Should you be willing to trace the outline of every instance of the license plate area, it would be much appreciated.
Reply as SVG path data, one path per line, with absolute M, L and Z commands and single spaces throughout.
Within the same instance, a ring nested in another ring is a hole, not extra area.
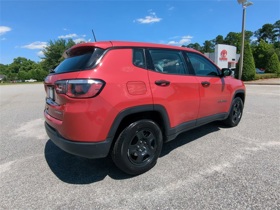
M 48 86 L 47 89 L 47 98 L 51 99 L 51 100 L 55 101 L 55 99 L 54 88 L 50 86 Z

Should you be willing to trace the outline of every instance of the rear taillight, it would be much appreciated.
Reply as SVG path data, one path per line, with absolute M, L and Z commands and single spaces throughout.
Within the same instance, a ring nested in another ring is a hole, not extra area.
M 62 80 L 55 82 L 55 89 L 57 94 L 64 94 L 70 97 L 75 98 L 88 98 L 97 96 L 101 91 L 103 88 L 105 84 L 105 82 L 101 80 L 91 79 L 75 79 L 71 80 Z

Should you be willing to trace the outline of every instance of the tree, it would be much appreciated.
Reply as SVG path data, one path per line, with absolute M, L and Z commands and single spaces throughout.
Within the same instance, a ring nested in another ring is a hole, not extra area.
M 224 40 L 225 42 L 225 44 L 232 45 L 232 46 L 236 46 L 237 50 L 237 53 L 240 53 L 241 43 L 241 33 L 231 32 L 229 33 L 228 33 Z
M 203 43 L 202 52 L 207 53 L 205 52 L 209 53 L 214 52 L 214 44 L 211 40 L 207 40 Z
M 200 51 L 202 50 L 202 48 L 199 43 L 193 43 L 195 44 L 191 43 L 186 46 L 183 45 L 183 47 L 186 47 L 194 49 Z
M 38 80 L 39 81 L 44 81 L 44 80 L 49 73 L 48 72 L 41 69 L 36 69 L 31 71 L 34 71 L 33 75 L 35 73 L 34 79 Z
M 280 42 L 280 20 L 279 20 L 275 22 L 273 26 L 274 28 L 274 33 L 277 41 Z
M 37 63 L 23 57 L 16 57 L 11 64 L 7 65 L 0 64 L 0 74 L 4 74 L 6 77 L 6 81 L 18 80 L 35 79 L 39 81 L 43 81 L 46 76 L 47 76 L 48 72 L 43 70 L 41 63 Z
M 224 42 L 224 39 L 222 35 L 218 35 L 213 41 L 213 42 L 215 45 L 220 44 L 224 44 L 225 40 Z
M 0 74 L 6 75 L 8 72 L 8 65 L 0 64 Z
M 279 47 L 274 46 L 275 52 L 277 54 L 279 61 L 280 59 L 280 46 Z M 280 43 L 279 41 L 279 46 L 280 44 Z
M 244 58 L 243 63 L 242 80 L 245 81 L 249 81 L 254 79 L 255 77 L 255 67 L 254 58 L 248 41 L 246 41 L 244 47 Z
M 17 74 L 20 70 L 21 68 L 30 69 L 30 66 L 29 65 L 33 63 L 31 62 L 35 63 L 34 62 L 23 57 L 18 57 L 13 59 L 13 64 L 12 62 L 9 66 L 8 64 L 8 71 L 12 72 L 10 73 L 15 73 Z
M 225 38 L 224 40 L 225 44 L 232 45 L 232 46 L 236 46 L 237 49 L 237 53 L 240 53 L 241 48 L 242 34 L 240 33 L 233 32 L 229 32 Z M 249 31 L 245 31 L 245 41 L 250 42 L 251 42 L 251 37 L 253 36 L 253 32 Z
M 262 26 L 263 27 L 259 29 L 253 34 L 257 37 L 258 41 L 263 40 L 268 43 L 274 43 L 276 39 L 275 31 L 274 29 L 274 25 L 270 24 L 265 24 Z
M 251 37 L 255 34 L 251 31 L 245 31 L 245 41 L 249 42 L 250 44 L 251 42 Z
M 267 65 L 267 63 L 269 59 L 275 51 L 273 45 L 274 44 L 269 44 L 264 41 L 265 40 L 260 40 L 259 45 L 255 46 L 253 49 L 253 53 L 256 67 L 265 69 Z
M 270 58 L 269 58 L 266 68 L 266 72 L 271 73 L 275 73 L 280 74 L 280 65 L 277 54 L 275 53 L 274 52 Z
M 59 40 L 51 41 L 50 40 L 47 46 L 43 51 L 44 55 L 42 63 L 41 63 L 43 68 L 48 71 L 48 70 L 53 69 L 57 66 L 58 66 L 60 62 L 64 60 L 63 55 L 64 51 L 75 45 L 75 42 L 71 39 L 66 40 L 64 39 L 57 39 Z
M 28 72 L 23 71 L 19 71 L 18 74 L 18 79 L 20 80 L 24 80 L 22 81 L 29 79 L 30 79 L 28 73 Z

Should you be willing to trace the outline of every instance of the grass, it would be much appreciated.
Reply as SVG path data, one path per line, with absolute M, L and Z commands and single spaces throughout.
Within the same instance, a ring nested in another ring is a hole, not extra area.
M 4 83 L 0 82 L 0 85 L 18 85 L 33 84 L 43 84 L 43 82 L 15 82 L 17 83 L 11 82 L 2 82 Z
M 275 73 L 267 73 L 263 74 L 257 74 L 255 75 L 255 79 L 254 80 L 266 79 L 275 78 L 280 78 L 280 77 L 279 73 L 278 75 Z

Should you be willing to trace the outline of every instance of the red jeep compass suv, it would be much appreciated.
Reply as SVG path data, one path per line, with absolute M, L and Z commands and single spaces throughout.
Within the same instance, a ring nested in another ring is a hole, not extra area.
M 161 152 L 163 142 L 171 141 L 180 133 L 213 121 L 222 120 L 227 125 L 232 127 L 238 125 L 241 119 L 245 97 L 245 88 L 243 82 L 232 78 L 230 69 L 220 69 L 202 54 L 192 49 L 159 44 L 113 41 L 103 41 L 105 42 L 85 43 L 75 45 L 64 53 L 66 59 L 55 68 L 54 72 L 47 76 L 44 83 L 46 92 L 46 104 L 44 112 L 46 132 L 52 141 L 63 150 L 74 155 L 90 158 L 99 158 L 106 157 L 110 152 L 114 162 L 120 169 L 129 174 L 136 175 L 146 172 L 154 166 Z

